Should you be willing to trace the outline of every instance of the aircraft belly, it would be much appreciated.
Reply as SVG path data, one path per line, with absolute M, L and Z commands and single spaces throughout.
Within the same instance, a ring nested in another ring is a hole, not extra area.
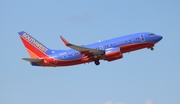
M 146 43 L 148 42 L 144 43 L 142 43 L 138 44 L 140 43 L 136 44 L 127 44 L 129 45 L 120 46 L 121 52 L 124 53 L 134 51 L 140 49 L 146 48 L 150 48 L 154 46 L 155 43 L 151 42 Z
M 86 59 L 80 58 L 82 59 L 75 60 L 71 60 L 67 61 L 66 59 L 66 61 L 62 60 L 58 60 L 58 62 L 56 63 L 51 64 L 53 63 L 41 63 L 43 62 L 39 63 L 37 63 L 41 66 L 45 66 L 50 67 L 55 66 L 53 67 L 65 66 L 78 65 L 78 64 L 87 63 L 94 61 L 93 59 Z

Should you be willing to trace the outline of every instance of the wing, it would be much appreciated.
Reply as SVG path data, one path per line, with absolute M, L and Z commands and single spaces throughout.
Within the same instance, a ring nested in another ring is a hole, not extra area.
M 84 54 L 86 56 L 98 56 L 106 54 L 105 53 L 105 51 L 103 50 L 99 50 L 86 47 L 75 45 L 70 43 L 61 36 L 60 37 L 61 39 L 66 46 L 78 51 L 82 54 Z
M 44 60 L 42 59 L 30 58 L 23 58 L 21 59 L 29 62 L 40 62 Z

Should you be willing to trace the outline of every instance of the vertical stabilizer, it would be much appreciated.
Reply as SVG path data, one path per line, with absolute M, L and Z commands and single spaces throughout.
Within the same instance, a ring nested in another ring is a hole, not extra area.
M 17 33 L 19 34 L 21 39 L 23 43 L 31 58 L 36 58 L 45 57 L 49 56 L 47 55 L 50 54 L 52 51 L 44 45 L 34 38 L 25 32 L 23 31 Z

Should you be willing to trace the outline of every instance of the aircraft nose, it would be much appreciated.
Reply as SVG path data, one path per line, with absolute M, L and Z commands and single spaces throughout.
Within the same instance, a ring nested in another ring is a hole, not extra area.
M 163 37 L 159 35 L 157 35 L 157 42 L 159 42 Z

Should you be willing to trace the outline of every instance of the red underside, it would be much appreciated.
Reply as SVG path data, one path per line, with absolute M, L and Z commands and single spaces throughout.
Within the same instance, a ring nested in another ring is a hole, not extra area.
M 92 62 L 96 60 L 94 59 L 90 59 L 89 61 L 87 57 L 83 57 L 83 58 L 77 60 L 67 61 L 57 60 L 59 61 L 55 64 L 46 63 L 42 62 L 38 63 L 39 64 L 42 66 L 55 66 L 53 67 L 58 66 L 68 66 L 75 65 L 79 64 Z M 132 44 L 124 46 L 122 46 L 120 47 L 122 55 L 124 53 L 133 51 L 138 50 L 144 48 L 149 48 L 153 47 L 155 43 L 142 43 L 138 44 Z
M 149 48 L 153 47 L 155 43 L 141 43 L 139 44 L 132 44 L 124 46 L 121 46 L 120 49 L 122 53 L 130 52 L 133 51 L 138 50 L 144 48 Z

